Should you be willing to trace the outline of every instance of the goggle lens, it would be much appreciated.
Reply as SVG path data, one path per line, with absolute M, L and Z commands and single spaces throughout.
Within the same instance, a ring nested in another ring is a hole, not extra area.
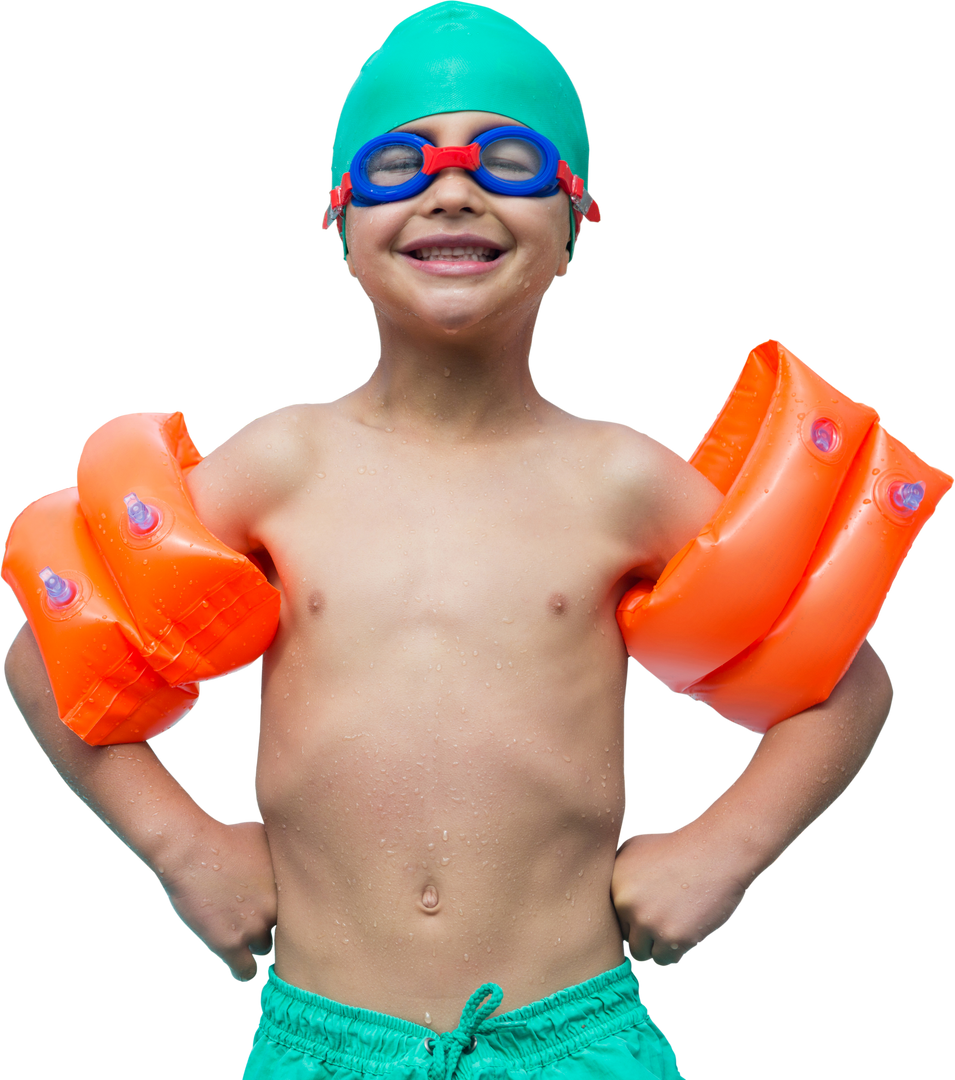
M 518 183 L 534 180 L 541 172 L 544 164 L 542 152 L 533 142 L 519 138 L 505 138 L 492 142 L 481 150 L 481 163 L 485 170 L 501 181 Z
M 362 163 L 361 170 L 368 182 L 378 187 L 394 187 L 412 180 L 423 168 L 423 156 L 421 150 L 415 146 L 404 144 L 390 144 L 375 149 Z

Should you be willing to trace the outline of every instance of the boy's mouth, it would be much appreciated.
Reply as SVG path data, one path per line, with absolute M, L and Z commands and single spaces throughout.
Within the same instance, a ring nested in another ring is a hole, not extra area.
M 498 246 L 492 237 L 475 233 L 435 232 L 408 240 L 397 252 L 415 268 L 415 272 L 445 278 L 461 279 L 493 274 L 497 266 L 504 262 L 509 250 L 508 246 Z
M 483 246 L 466 245 L 462 246 L 431 246 L 414 249 L 406 253 L 413 258 L 420 261 L 440 260 L 445 261 L 467 261 L 490 262 L 495 260 L 502 254 L 499 249 Z

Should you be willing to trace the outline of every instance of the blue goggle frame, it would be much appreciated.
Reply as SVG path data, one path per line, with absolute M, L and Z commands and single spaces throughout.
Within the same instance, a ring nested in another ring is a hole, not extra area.
M 559 187 L 556 176 L 559 154 L 554 144 L 543 136 L 526 128 L 510 126 L 490 130 L 479 135 L 468 148 L 436 148 L 425 139 L 410 133 L 394 133 L 376 137 L 363 146 L 355 157 L 351 170 L 352 200 L 355 205 L 374 205 L 379 203 L 397 201 L 415 196 L 428 187 L 443 168 L 458 167 L 468 169 L 481 186 L 495 194 L 531 197 L 543 197 L 555 194 Z M 495 176 L 481 164 L 481 152 L 495 141 L 518 138 L 533 145 L 540 152 L 541 166 L 534 178 L 516 181 L 506 181 Z M 391 145 L 409 145 L 420 151 L 423 158 L 422 168 L 412 179 L 394 186 L 378 186 L 368 179 L 366 168 L 369 159 L 377 149 Z
M 431 184 L 439 172 L 447 168 L 462 168 L 469 171 L 480 186 L 494 194 L 524 197 L 548 197 L 563 189 L 568 194 L 579 226 L 580 217 L 584 216 L 593 221 L 600 221 L 599 210 L 580 178 L 574 175 L 551 141 L 533 129 L 510 125 L 491 129 L 477 136 L 473 143 L 465 147 L 436 147 L 420 136 L 405 132 L 394 132 L 375 137 L 360 148 L 353 159 L 350 171 L 343 176 L 341 184 L 330 192 L 330 205 L 323 221 L 323 229 L 340 218 L 348 202 L 364 207 L 404 200 L 420 194 Z M 534 145 L 540 156 L 540 167 L 534 177 L 522 180 L 506 180 L 492 174 L 482 163 L 482 153 L 490 145 L 503 139 L 518 139 Z M 403 183 L 385 186 L 373 183 L 367 176 L 367 164 L 372 155 L 383 147 L 403 145 L 414 148 L 422 155 L 422 166 L 415 175 Z

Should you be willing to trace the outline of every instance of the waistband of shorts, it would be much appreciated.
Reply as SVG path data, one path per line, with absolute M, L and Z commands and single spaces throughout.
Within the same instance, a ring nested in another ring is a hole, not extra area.
M 479 1027 L 476 1058 L 492 1057 L 497 1062 L 511 1066 L 540 1067 L 646 1020 L 647 1013 L 640 1000 L 638 984 L 629 960 L 595 977 L 520 1008 L 491 1017 Z M 430 1061 L 426 1040 L 437 1036 L 433 1029 L 399 1018 L 343 1004 L 300 989 L 285 982 L 270 967 L 268 984 L 263 988 L 260 1034 L 275 1042 L 341 1066 L 370 1073 L 382 1072 L 397 1061 Z

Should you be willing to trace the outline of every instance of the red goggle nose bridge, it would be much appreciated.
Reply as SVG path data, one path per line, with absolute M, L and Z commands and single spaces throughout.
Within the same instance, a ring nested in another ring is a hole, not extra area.
M 437 147 L 427 144 L 422 147 L 423 163 L 422 172 L 427 175 L 432 175 L 444 169 L 451 168 L 461 168 L 471 171 L 476 171 L 481 165 L 481 146 L 475 142 L 465 147 Z

